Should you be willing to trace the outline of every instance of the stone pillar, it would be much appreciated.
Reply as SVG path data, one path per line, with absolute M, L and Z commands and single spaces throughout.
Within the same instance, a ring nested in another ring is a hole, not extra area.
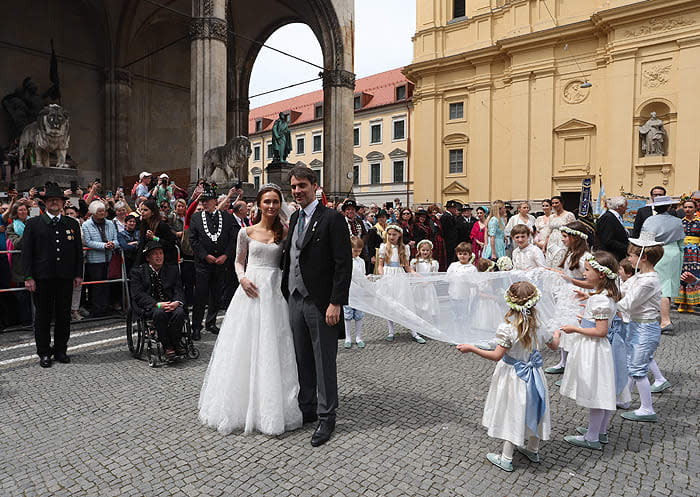
M 128 121 L 128 106 L 131 93 L 131 76 L 129 71 L 117 68 L 105 72 L 105 168 L 102 174 L 103 183 L 111 189 L 115 189 L 120 185 L 127 187 L 122 184 L 122 176 L 130 171 L 128 139 L 129 126 Z
M 225 20 L 225 0 L 193 0 L 193 16 L 190 26 L 191 52 L 191 110 L 190 114 L 192 146 L 191 153 L 191 180 L 195 181 L 201 173 L 203 156 L 205 152 L 211 148 L 222 145 L 226 142 L 226 111 L 227 55 L 226 51 L 227 35 L 227 24 Z
M 324 154 L 324 182 L 323 187 L 326 195 L 345 197 L 351 192 L 352 186 L 353 147 L 352 134 L 354 118 L 353 98 L 355 85 L 355 75 L 351 72 L 343 70 L 330 70 L 323 73 L 324 105 L 324 134 L 323 150 Z

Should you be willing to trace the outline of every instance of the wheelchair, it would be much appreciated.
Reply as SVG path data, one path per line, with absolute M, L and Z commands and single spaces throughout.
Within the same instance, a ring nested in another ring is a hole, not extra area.
M 185 309 L 185 319 L 181 336 L 181 346 L 187 353 L 171 358 L 166 358 L 164 347 L 159 339 L 157 331 L 151 320 L 138 315 L 135 310 L 130 297 L 129 284 L 123 284 L 123 301 L 125 305 L 126 323 L 126 337 L 129 350 L 132 356 L 138 359 L 142 357 L 145 347 L 149 366 L 156 367 L 186 359 L 197 359 L 200 354 L 192 339 L 192 331 L 189 310 Z M 122 261 L 122 278 L 127 283 L 126 268 Z M 180 253 L 178 247 L 178 269 L 180 269 Z
M 138 315 L 131 305 L 127 313 L 126 328 L 127 343 L 131 354 L 134 358 L 141 358 L 145 349 L 149 366 L 156 367 L 177 362 L 184 359 L 197 359 L 200 354 L 192 339 L 191 324 L 189 317 L 189 312 L 185 312 L 185 320 L 180 345 L 187 353 L 170 358 L 166 358 L 164 348 L 158 337 L 158 333 L 151 320 Z

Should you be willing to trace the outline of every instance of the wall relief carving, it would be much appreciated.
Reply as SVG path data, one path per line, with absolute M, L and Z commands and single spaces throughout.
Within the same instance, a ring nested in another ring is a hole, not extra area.
M 578 104 L 582 102 L 589 96 L 590 92 L 590 88 L 581 88 L 583 81 L 579 80 L 575 80 L 568 83 L 564 88 L 563 93 L 563 97 L 564 101 L 570 104 Z
M 665 85 L 669 82 L 672 68 L 671 64 L 656 64 L 642 70 L 642 78 L 643 86 L 647 88 L 657 88 Z
M 695 24 L 695 19 L 684 17 L 677 17 L 673 18 L 669 17 L 657 17 L 651 19 L 637 28 L 624 31 L 624 37 L 629 38 L 663 32 L 675 29 L 681 27 Z

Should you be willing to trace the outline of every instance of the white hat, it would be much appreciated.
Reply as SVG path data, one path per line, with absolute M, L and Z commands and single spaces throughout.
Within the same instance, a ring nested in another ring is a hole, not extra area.
M 671 205 L 674 203 L 672 198 L 669 196 L 659 196 L 654 198 L 652 202 L 650 202 L 650 205 L 656 206 Z
M 141 180 L 145 177 L 147 177 L 151 176 L 151 173 L 147 172 L 148 171 L 144 171 L 139 174 L 139 180 Z
M 641 247 L 661 246 L 664 244 L 661 242 L 656 242 L 656 233 L 649 231 L 641 231 L 639 237 L 640 238 L 630 238 L 628 243 Z
M 166 173 L 162 173 L 159 177 L 159 179 L 168 178 L 169 180 L 169 177 Z

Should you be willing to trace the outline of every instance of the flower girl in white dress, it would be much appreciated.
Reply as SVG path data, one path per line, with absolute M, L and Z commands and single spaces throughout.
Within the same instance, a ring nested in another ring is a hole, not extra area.
M 540 291 L 529 282 L 521 281 L 512 284 L 506 292 L 506 301 L 510 309 L 505 317 L 505 322 L 499 326 L 495 336 L 496 348 L 490 352 L 469 344 L 457 345 L 458 350 L 464 353 L 472 352 L 484 358 L 498 362 L 493 374 L 483 414 L 482 423 L 488 430 L 488 436 L 504 440 L 502 454 L 488 453 L 487 460 L 505 471 L 513 471 L 512 459 L 515 448 L 533 462 L 539 462 L 539 440 L 548 440 L 550 435 L 550 412 L 547 385 L 542 367 L 542 357 L 539 351 L 542 346 L 551 342 L 552 334 L 538 329 L 537 314 L 535 307 L 541 296 Z M 527 438 L 527 446 L 522 445 Z
M 248 433 L 254 431 L 275 435 L 301 427 L 302 417 L 297 398 L 299 390 L 296 361 L 287 305 L 281 291 L 282 272 L 280 268 L 282 245 L 286 230 L 280 219 L 282 196 L 278 185 L 264 185 L 255 199 L 259 210 L 255 225 L 241 229 L 238 236 L 235 266 L 240 284 L 229 306 L 214 348 L 201 390 L 199 402 L 199 417 L 201 422 L 226 434 L 238 429 Z

